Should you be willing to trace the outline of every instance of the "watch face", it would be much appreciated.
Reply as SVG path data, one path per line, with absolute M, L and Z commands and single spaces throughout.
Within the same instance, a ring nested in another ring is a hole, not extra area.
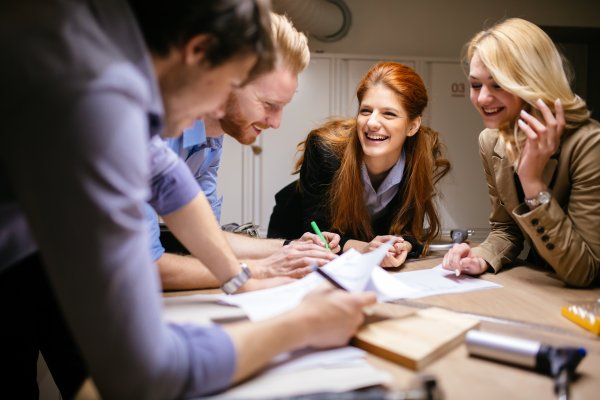
M 547 204 L 549 201 L 550 203 L 551 196 L 549 192 L 540 192 L 537 197 L 539 203 L 542 204 Z

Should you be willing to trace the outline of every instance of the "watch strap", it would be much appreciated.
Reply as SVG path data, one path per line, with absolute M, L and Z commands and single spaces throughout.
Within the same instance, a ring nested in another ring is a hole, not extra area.
M 540 191 L 535 197 L 531 198 L 525 198 L 524 200 L 527 206 L 531 209 L 538 207 L 539 205 L 546 204 L 550 201 L 551 198 L 551 194 L 547 191 Z
M 241 263 L 241 272 L 237 275 L 233 277 L 223 284 L 221 288 L 226 294 L 230 294 L 234 293 L 251 278 L 251 272 L 246 263 Z

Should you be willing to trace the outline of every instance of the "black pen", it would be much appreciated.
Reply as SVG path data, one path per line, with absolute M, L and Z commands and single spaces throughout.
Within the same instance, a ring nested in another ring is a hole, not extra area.
M 332 277 L 323 270 L 316 265 L 312 265 L 312 268 L 311 266 L 312 271 L 315 271 L 334 286 L 339 289 L 346 291 L 348 291 L 346 288 L 339 283 Z
M 330 283 L 335 287 L 341 290 L 348 292 L 348 290 L 322 269 L 317 266 L 313 264 L 311 269 L 319 274 Z M 365 316 L 371 316 L 375 314 L 375 310 L 371 307 L 363 307 L 362 311 Z

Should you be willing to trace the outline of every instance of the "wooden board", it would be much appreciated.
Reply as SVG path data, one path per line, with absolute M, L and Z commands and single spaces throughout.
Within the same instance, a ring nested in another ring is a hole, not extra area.
M 420 310 L 406 316 L 372 323 L 361 328 L 353 338 L 352 344 L 369 352 L 417 371 L 457 346 L 462 342 L 467 331 L 480 325 L 478 320 L 448 310 L 432 307 Z

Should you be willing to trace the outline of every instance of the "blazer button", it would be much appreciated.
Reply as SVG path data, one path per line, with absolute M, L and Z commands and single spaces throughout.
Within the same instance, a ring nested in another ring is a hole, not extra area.
M 536 229 L 537 233 L 541 234 L 544 233 L 545 230 L 544 227 L 541 226 Z
M 535 218 L 531 220 L 532 225 L 535 226 L 539 224 L 539 220 L 536 218 Z
M 541 238 L 541 239 L 543 242 L 547 242 L 549 240 L 549 236 L 547 235 L 543 235 Z
M 552 243 L 548 243 L 547 242 L 546 247 L 549 250 L 553 250 L 555 247 L 556 246 Z

